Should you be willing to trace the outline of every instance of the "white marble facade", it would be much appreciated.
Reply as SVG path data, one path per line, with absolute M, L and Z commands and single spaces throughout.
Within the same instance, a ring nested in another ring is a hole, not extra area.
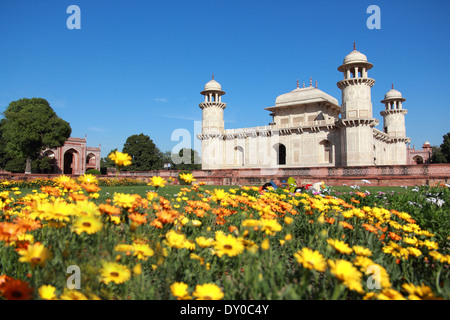
M 342 102 L 340 106 L 337 99 L 320 90 L 310 82 L 309 87 L 299 87 L 298 81 L 296 90 L 281 95 L 276 98 L 275 105 L 265 109 L 269 111 L 273 119 L 269 125 L 251 128 L 233 129 L 225 129 L 223 113 L 227 105 L 221 99 L 225 93 L 219 83 L 213 79 L 207 83 L 201 93 L 205 100 L 199 105 L 202 110 L 202 133 L 198 135 L 202 146 L 202 169 L 263 168 L 286 167 L 345 167 L 387 165 L 407 165 L 407 145 L 411 139 L 406 137 L 405 126 L 405 115 L 408 111 L 403 108 L 404 97 L 392 87 L 381 102 L 385 109 L 380 113 L 384 118 L 382 129 L 377 129 L 378 120 L 373 118 L 371 88 L 376 81 L 369 77 L 368 71 L 374 66 L 368 61 L 366 56 L 355 49 L 345 57 L 342 65 L 337 68 L 344 76 L 336 85 L 342 90 Z

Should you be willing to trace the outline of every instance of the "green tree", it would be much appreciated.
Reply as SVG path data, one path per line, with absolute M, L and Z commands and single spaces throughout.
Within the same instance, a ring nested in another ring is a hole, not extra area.
M 11 102 L 3 114 L 4 118 L 1 125 L 2 137 L 5 142 L 5 151 L 7 155 L 13 159 L 22 158 L 26 158 L 26 164 L 25 173 L 31 172 L 32 160 L 37 159 L 43 150 L 49 148 L 56 148 L 62 146 L 70 136 L 71 132 L 70 124 L 59 117 L 57 115 L 46 100 L 41 98 L 34 98 L 30 99 L 25 98 Z
M 442 153 L 445 155 L 447 164 L 448 163 L 450 163 L 450 133 L 447 133 L 447 134 L 443 136 L 443 142 L 440 147 Z
M 445 156 L 441 150 L 441 148 L 436 146 L 433 146 L 432 149 L 431 163 L 446 163 L 446 161 L 447 161 Z
M 129 137 L 127 139 L 122 150 L 123 153 L 126 153 L 131 156 L 132 160 L 132 164 L 130 166 L 124 167 L 124 170 L 131 171 L 140 171 L 159 170 L 163 169 L 164 157 L 163 153 L 159 150 L 155 144 L 148 135 L 141 134 L 137 135 L 136 134 Z
M 432 153 L 431 162 L 434 163 L 450 163 L 450 133 L 447 133 L 447 134 L 443 136 L 443 142 L 439 147 L 435 146 L 432 147 Z
M 174 164 L 174 169 L 177 170 L 201 170 L 201 158 L 198 152 L 195 150 L 188 148 L 184 148 L 179 150 L 178 154 L 172 154 L 172 161 Z
M 5 168 L 5 167 L 7 163 L 10 159 L 6 152 L 6 141 L 3 139 L 2 134 L 2 127 L 5 121 L 6 121 L 4 118 L 0 120 L 0 168 L 6 169 Z

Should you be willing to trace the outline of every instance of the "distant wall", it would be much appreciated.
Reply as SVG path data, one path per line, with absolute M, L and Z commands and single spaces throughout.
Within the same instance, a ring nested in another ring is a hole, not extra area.
M 431 185 L 437 183 L 443 183 L 450 184 L 450 164 L 424 164 L 418 165 L 377 166 L 359 167 L 343 167 L 285 168 L 261 169 L 237 169 L 215 170 L 200 170 L 192 172 L 197 181 L 202 181 L 209 185 L 261 185 L 272 180 L 278 183 L 291 177 L 295 178 L 299 185 L 323 181 L 328 185 L 332 186 L 353 185 L 363 185 L 367 183 L 361 180 L 368 180 L 371 186 L 402 186 Z M 141 179 L 146 181 L 153 176 L 160 176 L 166 178 L 172 177 L 177 184 L 178 171 L 170 170 L 161 170 L 159 171 L 137 172 L 121 172 L 119 177 L 124 177 Z M 27 180 L 38 178 L 53 178 L 57 176 L 52 174 L 16 174 L 0 173 L 0 179 Z M 109 171 L 107 176 L 99 176 L 99 178 L 115 178 L 115 172 Z

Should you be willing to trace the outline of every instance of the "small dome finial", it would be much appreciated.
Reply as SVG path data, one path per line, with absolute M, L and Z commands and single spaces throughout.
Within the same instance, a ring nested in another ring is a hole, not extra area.
M 212 73 L 212 80 L 214 80 L 214 73 Z
M 303 81 L 303 88 L 305 88 L 305 83 Z
M 297 88 L 299 88 L 299 80 L 297 78 Z
M 318 83 L 316 79 L 315 84 L 315 88 L 318 88 Z
M 310 87 L 312 87 L 312 77 L 310 77 Z
M 353 50 L 356 51 L 356 44 L 354 40 L 353 46 Z
M 392 82 L 392 89 L 394 89 L 394 84 Z

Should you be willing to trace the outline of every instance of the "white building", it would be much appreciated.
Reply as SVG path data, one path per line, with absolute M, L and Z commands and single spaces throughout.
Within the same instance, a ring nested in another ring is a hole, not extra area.
M 198 135 L 202 145 L 202 169 L 255 168 L 292 167 L 400 165 L 407 164 L 407 145 L 411 139 L 406 137 L 405 126 L 405 117 L 407 110 L 403 108 L 404 99 L 399 91 L 392 88 L 381 102 L 386 107 L 381 113 L 384 122 L 381 130 L 376 128 L 379 121 L 373 117 L 371 89 L 376 81 L 369 77 L 368 71 L 374 66 L 368 61 L 366 56 L 355 49 L 345 57 L 342 65 L 337 68 L 344 76 L 336 85 L 342 90 L 342 104 L 335 98 L 320 90 L 310 82 L 309 87 L 300 88 L 297 81 L 297 89 L 276 97 L 275 106 L 266 108 L 274 119 L 269 125 L 251 128 L 233 129 L 225 129 L 223 113 L 227 105 L 221 99 L 225 93 L 219 83 L 213 79 L 207 83 L 201 93 L 205 100 L 199 105 L 202 110 L 202 133 Z

